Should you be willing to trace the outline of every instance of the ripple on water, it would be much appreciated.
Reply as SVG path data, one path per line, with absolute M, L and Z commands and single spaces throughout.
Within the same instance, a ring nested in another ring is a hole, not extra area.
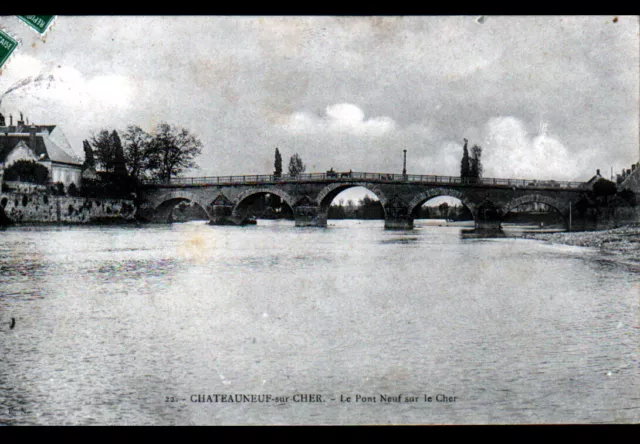
M 217 424 L 256 423 L 486 423 L 629 422 L 638 420 L 639 305 L 637 297 L 640 280 L 632 270 L 597 260 L 598 252 L 506 238 L 489 239 L 461 237 L 460 228 L 424 226 L 405 235 L 383 230 L 380 223 L 335 221 L 327 230 L 299 230 L 285 224 L 265 224 L 245 229 L 199 225 L 142 228 L 6 230 L 0 240 L 1 323 L 13 316 L 19 320 L 15 329 L 3 335 L 0 365 L 0 424 Z M 217 393 L 271 393 L 291 396 L 295 391 L 337 396 L 341 393 L 455 394 L 461 401 L 449 405 L 349 406 L 331 402 L 327 405 L 236 406 L 183 403 L 173 407 L 163 401 L 168 394 Z M 5 406 L 24 406 L 29 415 L 9 416 Z

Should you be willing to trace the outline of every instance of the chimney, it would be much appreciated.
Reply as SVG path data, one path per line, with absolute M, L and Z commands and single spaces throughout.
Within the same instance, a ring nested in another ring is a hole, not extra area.
M 598 168 L 597 171 L 596 175 L 599 176 L 600 176 L 600 171 Z

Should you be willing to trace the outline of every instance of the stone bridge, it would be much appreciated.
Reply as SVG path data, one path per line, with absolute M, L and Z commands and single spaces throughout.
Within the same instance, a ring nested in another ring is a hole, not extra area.
M 268 194 L 278 196 L 292 209 L 296 226 L 308 226 L 323 227 L 327 225 L 328 211 L 333 199 L 344 190 L 354 187 L 364 187 L 377 196 L 383 208 L 386 228 L 411 229 L 418 209 L 427 201 L 437 196 L 450 196 L 459 199 L 470 211 L 478 228 L 499 229 L 502 220 L 509 211 L 520 205 L 535 202 L 547 204 L 561 214 L 567 226 L 571 223 L 573 228 L 580 229 L 581 222 L 574 213 L 571 222 L 571 203 L 575 203 L 589 188 L 585 182 L 547 181 L 512 179 L 461 179 L 460 177 L 349 172 L 345 173 L 318 173 L 294 175 L 229 176 L 174 179 L 170 182 L 148 181 L 144 183 L 141 193 L 140 216 L 154 222 L 167 222 L 174 206 L 183 201 L 193 202 L 203 208 L 212 224 L 229 225 L 241 225 L 247 223 L 249 205 L 257 198 Z

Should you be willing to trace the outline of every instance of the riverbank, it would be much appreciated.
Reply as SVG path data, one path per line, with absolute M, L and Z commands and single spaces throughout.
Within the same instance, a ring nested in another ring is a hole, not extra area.
M 76 197 L 68 196 L 58 196 L 36 191 L 31 193 L 11 192 L 0 193 L 0 225 L 44 223 L 45 224 L 102 224 L 106 223 L 135 221 L 135 207 L 133 201 L 125 199 Z
M 542 233 L 525 233 L 522 237 L 529 239 L 541 240 L 553 243 L 557 243 L 574 246 L 579 246 L 597 248 L 609 259 L 624 263 L 640 269 L 640 224 L 633 224 L 613 229 L 598 231 L 572 232 Z

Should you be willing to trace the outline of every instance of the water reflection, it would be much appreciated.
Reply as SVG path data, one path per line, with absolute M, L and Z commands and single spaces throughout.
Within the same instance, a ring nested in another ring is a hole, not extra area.
M 419 241 L 419 237 L 413 236 L 403 236 L 405 237 L 400 237 L 388 239 L 384 239 L 380 240 L 379 244 L 414 244 L 418 242 Z
M 0 265 L 2 272 L 0 283 L 5 279 L 10 280 L 15 277 L 19 276 L 35 278 L 45 273 L 46 264 L 43 263 L 40 259 L 32 258 L 13 258 L 9 257 L 4 260 L 0 261 Z
M 524 234 L 545 233 L 553 233 L 566 231 L 566 229 L 555 227 L 542 228 L 538 226 L 520 225 L 512 224 L 508 226 L 504 226 L 499 230 L 492 229 L 470 228 L 472 229 L 465 228 L 461 229 L 460 233 L 462 238 L 494 238 L 515 237 L 519 237 Z
M 140 228 L 6 230 L 0 238 L 1 284 L 0 323 L 15 316 L 16 328 L 10 332 L 0 331 L 0 424 L 195 424 L 478 423 L 637 422 L 639 382 L 637 378 L 640 274 L 601 260 L 598 251 L 538 243 L 453 227 L 423 226 L 405 233 L 385 231 L 380 221 L 334 221 L 338 229 L 300 229 L 275 222 L 247 228 L 184 224 Z M 330 401 L 320 404 L 251 405 L 164 403 L 165 396 L 199 393 L 317 393 L 327 397 L 356 392 L 371 396 L 382 393 L 435 394 L 441 391 L 460 398 L 455 405 L 404 404 L 351 406 Z M 464 242 L 468 238 L 496 240 L 489 242 Z M 17 414 L 8 407 L 23 407 L 27 413 Z
M 472 229 L 460 229 L 460 239 L 495 239 L 508 237 L 506 233 L 502 230 L 481 229 L 476 228 Z

